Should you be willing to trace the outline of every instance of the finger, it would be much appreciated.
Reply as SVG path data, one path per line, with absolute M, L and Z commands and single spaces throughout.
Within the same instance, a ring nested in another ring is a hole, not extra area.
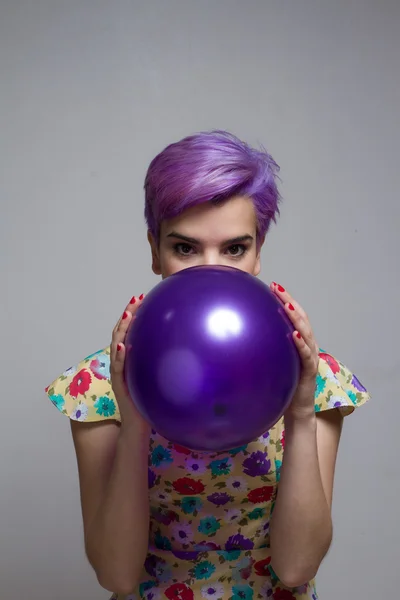
M 126 306 L 126 310 L 132 312 L 130 313 L 135 314 L 138 309 L 141 305 L 146 295 L 142 294 L 139 297 L 135 296 L 132 297 L 127 307 Z
M 125 310 L 122 315 L 113 333 L 113 340 L 119 342 L 123 341 L 127 331 L 128 327 L 133 315 L 129 310 Z
M 301 335 L 306 342 L 310 347 L 314 348 L 316 344 L 315 343 L 314 337 L 311 326 L 307 318 L 306 321 L 302 315 L 293 304 L 289 302 L 284 305 L 285 311 L 287 315 L 291 321 L 295 329 L 300 332 Z
M 296 311 L 302 316 L 304 320 L 307 320 L 308 318 L 306 313 L 299 303 L 294 300 L 294 299 L 284 287 L 274 282 L 270 284 L 270 288 L 281 301 L 284 304 L 290 304 L 295 307 Z
M 122 396 L 122 394 L 126 394 L 126 389 L 124 377 L 124 369 L 126 353 L 125 339 L 129 329 L 136 317 L 136 312 L 144 298 L 143 293 L 139 298 L 133 296 L 122 314 L 115 327 L 112 334 L 110 353 L 111 364 L 110 373 L 113 390 L 117 398 Z
M 111 369 L 110 367 L 112 384 L 115 394 L 125 392 L 124 368 L 126 353 L 126 347 L 125 343 L 126 333 L 129 327 L 135 319 L 128 311 L 125 311 L 120 320 L 120 325 L 117 331 L 114 333 L 111 345 Z
M 116 344 L 115 352 L 115 356 L 113 362 L 113 370 L 114 374 L 120 374 L 123 372 L 126 352 L 126 348 L 124 344 L 120 342 Z
M 124 370 L 126 351 L 125 345 L 121 343 L 118 343 L 115 349 L 115 354 L 114 358 L 111 362 L 111 380 L 112 388 L 116 398 L 119 399 L 123 397 L 126 393 L 126 389 L 124 377 Z
M 314 334 L 308 319 L 306 321 L 298 314 L 296 309 L 290 303 L 285 306 L 285 310 L 292 322 L 296 330 L 309 348 L 312 354 L 314 359 L 318 362 L 319 358 L 319 347 L 315 339 Z
M 111 345 L 111 364 L 116 359 L 117 349 L 118 344 L 124 344 L 127 332 L 130 324 L 132 320 L 132 314 L 128 311 L 124 311 L 119 321 L 117 326 L 113 332 L 112 336 Z
M 284 305 L 286 312 L 300 336 L 310 349 L 310 351 L 318 357 L 319 351 L 319 347 L 315 340 L 311 325 L 305 311 L 281 285 L 274 282 L 270 285 L 270 289 L 274 292 Z
M 311 376 L 315 375 L 318 369 L 318 356 L 315 352 L 313 348 L 308 345 L 298 330 L 293 333 L 293 338 L 296 346 L 299 353 L 303 368 L 303 372 L 304 371 Z
M 125 313 L 129 313 L 134 316 L 136 312 L 141 305 L 145 297 L 143 293 L 139 297 L 133 296 L 126 307 L 126 308 L 120 319 L 118 321 L 116 325 L 113 330 L 113 334 L 117 332 L 120 326 L 122 320 L 124 320 L 124 315 Z
M 133 314 L 128 310 L 126 308 L 117 322 L 114 328 L 112 333 L 113 337 L 118 331 L 120 327 L 122 321 L 126 319 L 127 318 L 127 314 Z

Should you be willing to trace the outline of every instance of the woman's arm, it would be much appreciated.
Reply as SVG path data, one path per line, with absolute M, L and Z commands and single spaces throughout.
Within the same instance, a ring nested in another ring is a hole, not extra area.
M 135 586 L 143 566 L 148 547 L 149 522 L 148 477 L 147 461 L 149 444 L 149 431 L 139 422 L 120 426 L 115 423 L 85 424 L 71 421 L 71 424 L 78 464 L 86 553 L 101 585 L 110 591 L 128 595 Z
M 132 298 L 113 331 L 110 353 L 111 364 L 110 369 L 111 382 L 121 417 L 121 425 L 106 422 L 90 424 L 72 423 L 72 430 L 78 462 L 86 550 L 89 560 L 96 572 L 100 584 L 108 590 L 126 595 L 130 593 L 136 585 L 143 567 L 148 548 L 149 523 L 148 474 L 148 460 L 150 428 L 135 408 L 124 381 L 125 343 L 126 334 L 143 299 Z
M 271 288 L 281 301 L 295 329 L 293 339 L 299 354 L 301 365 L 299 382 L 289 407 L 285 415 L 285 447 L 277 498 L 270 525 L 271 563 L 278 577 L 289 587 L 296 587 L 307 582 L 315 576 L 324 557 L 330 547 L 332 535 L 331 504 L 335 464 L 342 426 L 342 417 L 339 411 L 334 409 L 318 416 L 315 413 L 315 393 L 319 362 L 319 351 L 308 316 L 303 309 L 282 286 L 272 283 Z
M 289 587 L 297 587 L 314 578 L 325 555 L 330 547 L 332 536 L 331 506 L 335 466 L 343 419 L 338 410 L 333 410 L 315 415 L 314 409 L 297 417 L 290 414 L 285 418 L 285 448 L 277 499 L 270 524 L 271 562 L 273 569 L 284 584 Z

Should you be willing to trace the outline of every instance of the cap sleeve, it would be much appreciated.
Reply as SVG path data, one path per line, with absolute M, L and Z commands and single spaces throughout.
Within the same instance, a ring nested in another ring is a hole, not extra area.
M 110 348 L 108 347 L 87 357 L 76 366 L 70 368 L 51 383 L 45 390 L 49 398 L 59 411 L 73 420 L 77 421 L 96 422 L 109 420 L 120 421 L 120 415 L 115 397 L 112 389 L 110 377 Z
M 315 411 L 319 412 L 335 408 L 339 408 L 344 416 L 351 414 L 356 408 L 363 405 L 370 399 L 370 395 L 366 389 L 352 372 L 338 360 L 331 355 L 321 350 L 319 356 L 319 364 L 316 387 L 315 398 Z

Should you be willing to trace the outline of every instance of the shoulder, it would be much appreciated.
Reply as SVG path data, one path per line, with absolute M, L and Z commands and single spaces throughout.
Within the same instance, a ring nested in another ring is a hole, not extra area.
M 45 390 L 49 398 L 59 411 L 74 421 L 96 422 L 108 420 L 120 421 L 118 406 L 112 389 L 110 377 L 110 350 L 108 346 L 85 358 L 74 366 L 67 369 L 54 380 Z
M 357 408 L 366 403 L 370 398 L 370 394 L 353 372 L 339 360 L 327 352 L 320 350 L 318 371 L 316 380 L 315 401 L 315 411 L 318 413 L 332 409 L 338 409 L 343 416 L 350 414 Z

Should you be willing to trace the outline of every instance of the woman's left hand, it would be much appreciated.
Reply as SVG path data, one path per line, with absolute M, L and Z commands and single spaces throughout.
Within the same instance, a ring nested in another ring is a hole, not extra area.
M 285 307 L 285 311 L 292 323 L 295 329 L 293 334 L 293 338 L 301 360 L 301 370 L 299 383 L 288 410 L 289 415 L 296 418 L 301 418 L 310 414 L 314 414 L 316 378 L 318 372 L 319 356 L 319 347 L 317 344 L 307 315 L 303 309 L 280 284 L 272 283 L 270 287 L 272 292 L 276 295 Z

